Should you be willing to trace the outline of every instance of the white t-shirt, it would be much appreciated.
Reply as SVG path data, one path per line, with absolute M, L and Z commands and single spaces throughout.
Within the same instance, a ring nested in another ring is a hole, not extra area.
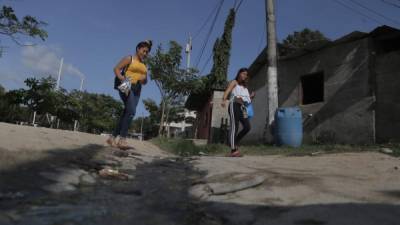
M 247 88 L 241 85 L 237 84 L 233 89 L 231 93 L 231 100 L 233 100 L 235 96 L 236 97 L 240 98 L 244 101 L 248 103 L 251 103 L 251 100 L 249 92 Z

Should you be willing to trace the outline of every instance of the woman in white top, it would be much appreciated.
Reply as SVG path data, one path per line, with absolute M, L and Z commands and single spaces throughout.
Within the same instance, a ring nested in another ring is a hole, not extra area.
M 228 96 L 229 96 L 229 107 L 228 111 L 230 116 L 230 122 L 229 143 L 231 148 L 231 152 L 229 156 L 236 157 L 240 157 L 241 155 L 237 146 L 240 141 L 250 130 L 250 123 L 247 115 L 246 106 L 251 103 L 251 99 L 256 95 L 252 91 L 251 96 L 247 88 L 248 76 L 248 68 L 240 68 L 236 76 L 235 80 L 231 81 L 229 85 L 225 91 L 223 97 L 222 107 L 225 107 Z M 238 134 L 239 121 L 242 124 L 243 128 Z

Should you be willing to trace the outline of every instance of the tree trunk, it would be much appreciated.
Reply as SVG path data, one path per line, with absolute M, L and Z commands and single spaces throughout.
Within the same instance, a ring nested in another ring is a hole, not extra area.
M 168 107 L 167 109 L 165 123 L 166 121 L 168 131 L 167 129 L 167 137 L 169 138 L 170 137 L 169 128 L 170 130 L 169 123 L 169 116 L 171 107 Z
M 162 135 L 163 125 L 164 127 L 164 122 L 165 106 L 166 102 L 165 98 L 162 98 L 162 112 L 161 116 L 159 129 L 158 134 L 158 136 Z

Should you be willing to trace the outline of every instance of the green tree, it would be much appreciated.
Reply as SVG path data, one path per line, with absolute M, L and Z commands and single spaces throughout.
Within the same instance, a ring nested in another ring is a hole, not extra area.
M 79 112 L 80 124 L 81 130 L 87 132 L 92 133 L 111 132 L 115 125 L 115 122 L 121 113 L 123 108 L 122 103 L 107 95 L 76 91 L 72 93 L 75 99 L 79 99 L 79 103 L 77 107 L 79 108 Z
M 10 122 L 23 121 L 27 121 L 28 119 L 29 114 L 27 108 L 22 106 L 26 92 L 22 89 L 18 89 L 16 90 L 12 90 L 5 93 L 2 97 L 2 103 L 0 106 L 0 115 L 1 121 Z
M 227 76 L 229 63 L 232 39 L 232 33 L 235 22 L 236 13 L 233 8 L 229 12 L 228 16 L 225 22 L 224 31 L 221 37 L 216 40 L 214 44 L 213 51 L 213 65 L 209 75 L 200 78 L 198 82 L 200 87 L 191 91 L 189 97 L 186 102 L 186 108 L 193 110 L 200 110 L 211 95 L 213 90 L 217 88 L 225 88 L 227 81 Z
M 186 70 L 181 68 L 182 52 L 182 48 L 176 41 L 170 41 L 169 47 L 168 51 L 164 52 L 161 45 L 158 47 L 154 56 L 150 57 L 148 61 L 149 68 L 151 72 L 150 75 L 155 82 L 160 92 L 161 98 L 161 115 L 159 127 L 159 136 L 162 132 L 164 123 L 168 117 L 171 107 L 167 107 L 174 103 L 178 99 L 188 94 L 190 91 L 199 89 L 202 84 L 199 80 L 196 74 L 197 71 L 193 69 Z
M 143 134 L 143 138 L 146 139 L 148 139 L 157 136 L 158 128 L 158 126 L 153 122 L 149 116 L 145 117 L 138 117 L 133 120 L 132 123 L 131 129 L 135 131 L 136 133 L 140 133 L 142 128 Z
M 313 42 L 325 41 L 329 41 L 329 39 L 324 36 L 320 31 L 316 30 L 315 31 L 307 28 L 306 28 L 299 32 L 297 31 L 292 34 L 288 35 L 283 41 L 281 45 L 280 45 L 278 49 L 280 57 L 281 56 L 285 56 L 290 54 L 298 50 L 303 48 L 307 45 Z
M 5 88 L 0 84 L 0 97 L 4 96 L 6 92 Z
M 230 54 L 232 39 L 232 32 L 235 22 L 235 12 L 233 8 L 230 11 L 228 16 L 225 22 L 224 31 L 221 37 L 216 39 L 213 49 L 213 66 L 210 73 L 209 83 L 211 88 L 223 88 L 226 86 L 228 69 L 229 64 Z
M 29 111 L 32 112 L 36 111 L 40 114 L 49 114 L 57 117 L 60 121 L 65 123 L 67 126 L 72 127 L 73 121 L 77 119 L 80 123 L 81 131 L 93 133 L 100 133 L 106 131 L 111 132 L 115 125 L 115 122 L 123 110 L 123 104 L 110 96 L 102 94 L 83 92 L 75 90 L 69 93 L 64 88 L 57 91 L 54 90 L 55 85 L 55 81 L 51 76 L 39 79 L 35 78 L 29 78 L 24 81 L 27 86 L 27 89 L 12 90 L 2 95 L 2 90 L 0 85 L 0 120 L 10 122 L 23 121 L 27 121 L 29 116 Z
M 0 34 L 8 37 L 18 44 L 20 45 L 22 44 L 18 40 L 20 36 L 29 36 L 34 38 L 38 37 L 44 41 L 48 36 L 47 32 L 43 28 L 43 26 L 47 25 L 45 22 L 37 20 L 36 18 L 29 15 L 25 16 L 21 19 L 16 16 L 14 11 L 11 7 L 3 5 L 0 11 Z M 2 49 L 0 45 L 0 57 L 2 53 Z
M 148 111 L 150 115 L 147 117 L 151 118 L 149 119 L 155 123 L 153 124 L 157 124 L 160 122 L 161 116 L 161 110 L 159 106 L 157 104 L 153 99 L 147 98 L 149 99 L 144 99 L 143 102 L 145 109 Z
M 59 120 L 68 124 L 72 124 L 74 121 L 79 119 L 79 113 L 81 108 L 79 102 L 79 97 L 81 96 L 77 95 L 70 94 L 64 89 L 60 89 L 60 90 L 56 92 L 56 96 L 55 113 L 55 114 Z
M 24 82 L 28 88 L 25 92 L 23 103 L 33 112 L 35 111 L 40 114 L 50 113 L 55 115 L 57 103 L 58 105 L 56 93 L 54 90 L 56 83 L 55 79 L 50 76 L 39 79 L 35 78 L 27 78 Z
M 165 110 L 169 112 L 165 119 L 165 123 L 175 122 L 179 122 L 184 120 L 184 110 L 183 101 L 179 101 L 181 102 L 173 102 L 170 104 L 166 105 L 166 106 Z M 162 116 L 162 104 L 158 105 L 157 104 L 154 100 L 150 99 L 149 99 L 142 100 L 146 110 L 148 111 L 150 115 L 148 116 L 149 120 L 152 124 L 159 124 L 161 120 Z
M 4 116 L 3 113 L 4 112 L 6 111 L 6 100 L 5 96 L 6 92 L 5 88 L 0 84 L 0 117 Z

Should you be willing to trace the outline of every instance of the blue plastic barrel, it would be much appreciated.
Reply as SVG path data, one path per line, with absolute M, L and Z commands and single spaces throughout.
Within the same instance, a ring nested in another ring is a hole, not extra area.
M 302 119 L 302 115 L 301 111 L 299 107 L 288 107 L 286 108 L 278 108 L 275 114 L 275 137 L 278 145 L 284 145 L 288 146 L 297 147 L 301 146 L 302 142 L 303 134 Z

